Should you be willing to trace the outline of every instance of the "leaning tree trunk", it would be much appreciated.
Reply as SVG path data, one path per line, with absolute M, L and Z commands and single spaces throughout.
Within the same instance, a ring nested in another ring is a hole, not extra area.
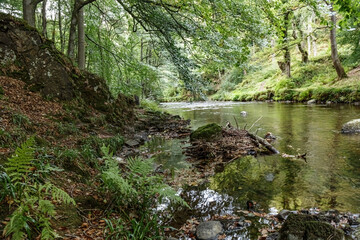
M 85 68 L 85 36 L 84 17 L 84 10 L 85 9 L 81 8 L 78 13 L 78 65 L 81 70 L 84 70 Z
M 39 3 L 43 1 L 44 0 L 23 0 L 22 4 L 23 6 L 23 19 L 28 22 L 29 25 L 33 27 L 35 27 L 35 14 L 36 8 L 38 4 Z
M 347 77 L 347 76 L 339 58 L 337 49 L 336 34 L 336 14 L 333 10 L 333 6 L 331 5 L 330 4 L 331 16 L 332 27 L 330 31 L 331 51 L 331 55 L 334 67 L 337 73 L 338 77 L 338 79 L 342 79 Z

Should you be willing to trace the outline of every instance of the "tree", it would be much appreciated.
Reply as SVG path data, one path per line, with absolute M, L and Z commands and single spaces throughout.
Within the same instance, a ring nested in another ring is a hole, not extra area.
M 28 22 L 29 25 L 33 27 L 35 27 L 35 14 L 36 8 L 39 3 L 43 1 L 44 0 L 23 0 L 23 19 Z
M 339 58 L 337 49 L 336 32 L 336 26 L 337 28 L 336 21 L 336 13 L 333 9 L 333 7 L 332 3 L 330 3 L 331 19 L 332 26 L 331 27 L 330 31 L 331 51 L 331 55 L 334 67 L 337 73 L 338 77 L 338 79 L 342 79 L 347 77 L 347 76 Z
M 68 44 L 67 55 L 72 59 L 76 58 L 75 57 L 75 43 L 77 26 L 81 28 L 80 32 L 78 36 L 79 37 L 81 38 L 81 41 L 79 41 L 81 51 L 81 63 L 85 62 L 85 56 L 83 53 L 85 52 L 84 47 L 80 44 L 84 44 L 84 38 L 85 40 L 84 32 L 81 30 L 85 29 L 83 27 L 84 24 L 83 19 L 83 13 L 81 13 L 82 17 L 80 22 L 78 22 L 79 18 L 79 13 L 82 8 L 87 5 L 97 0 L 89 0 L 85 1 L 79 0 L 75 0 L 74 3 L 71 16 L 70 27 Z M 78 62 L 79 64 L 79 60 L 78 58 Z
M 293 16 L 293 11 L 298 8 L 297 6 L 297 2 L 283 0 L 279 1 L 267 1 L 262 1 L 263 5 L 262 9 L 271 25 L 274 29 L 278 39 L 279 47 L 283 53 L 283 61 L 278 61 L 278 65 L 283 74 L 287 76 L 287 77 L 291 77 L 291 60 L 289 34 L 288 32 L 290 27 L 291 20 Z
M 297 41 L 297 45 L 300 52 L 302 56 L 302 61 L 303 63 L 307 63 L 309 61 L 308 57 L 308 53 L 304 47 L 303 46 L 302 42 L 303 38 L 303 34 L 304 35 L 300 25 L 300 18 L 298 17 L 294 17 L 293 28 L 293 33 L 292 35 L 295 41 Z M 297 31 L 298 31 L 300 35 L 300 39 L 298 38 Z

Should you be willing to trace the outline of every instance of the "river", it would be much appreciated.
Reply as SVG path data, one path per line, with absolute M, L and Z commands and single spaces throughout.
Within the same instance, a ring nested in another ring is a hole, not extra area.
M 282 158 L 281 155 L 259 156 L 255 161 L 236 162 L 226 167 L 224 171 L 210 178 L 208 183 L 203 186 L 189 187 L 182 194 L 191 201 L 192 211 L 185 217 L 195 217 L 206 220 L 215 214 L 232 214 L 240 209 L 244 209 L 246 200 L 252 200 L 257 202 L 257 207 L 266 212 L 288 209 L 294 210 L 316 208 L 321 210 L 336 209 L 340 211 L 360 212 L 360 135 L 345 135 L 340 132 L 342 125 L 350 120 L 360 118 L 360 106 L 350 105 L 317 105 L 251 102 L 247 103 L 235 102 L 197 102 L 193 103 L 166 103 L 161 106 L 168 112 L 191 120 L 191 127 L 195 129 L 209 123 L 217 123 L 223 126 L 229 121 L 233 126 L 245 127 L 260 136 L 264 136 L 267 132 L 271 132 L 277 139 L 273 144 L 281 153 L 292 154 L 307 154 L 307 162 L 300 159 L 293 160 Z M 181 149 L 182 145 L 180 141 L 164 141 L 161 145 L 168 154 L 160 160 L 163 164 L 177 168 L 190 167 L 184 160 Z M 239 114 L 246 111 L 246 115 Z

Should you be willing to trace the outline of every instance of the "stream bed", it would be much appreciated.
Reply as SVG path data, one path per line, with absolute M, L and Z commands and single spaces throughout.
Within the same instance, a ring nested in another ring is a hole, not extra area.
M 217 215 L 236 214 L 246 209 L 246 200 L 256 201 L 256 208 L 267 213 L 274 213 L 283 209 L 295 210 L 304 209 L 316 209 L 323 211 L 335 209 L 341 212 L 349 212 L 356 213 L 360 212 L 360 135 L 345 135 L 340 132 L 342 125 L 350 120 L 360 118 L 360 106 L 331 104 L 332 105 L 317 105 L 274 103 L 262 103 L 252 102 L 248 103 L 232 102 L 197 102 L 193 103 L 168 103 L 161 105 L 168 112 L 191 120 L 191 128 L 195 129 L 209 123 L 217 123 L 223 126 L 229 121 L 233 127 L 245 128 L 262 137 L 269 131 L 277 138 L 273 144 L 280 152 L 292 155 L 302 154 L 306 153 L 307 161 L 284 159 L 281 155 L 259 156 L 254 160 L 236 161 L 226 166 L 224 170 L 209 178 L 206 184 L 198 186 L 190 186 L 182 190 L 182 195 L 193 209 L 176 215 L 174 222 L 181 224 L 188 219 L 195 218 L 201 221 L 208 220 Z M 185 143 L 180 140 L 155 139 L 146 145 L 150 150 L 163 152 L 156 157 L 158 162 L 168 169 L 178 169 L 192 167 L 185 161 L 186 157 L 181 153 Z M 230 234 L 226 239 L 257 239 L 256 231 L 248 227 Z M 259 218 L 256 224 L 269 224 L 263 219 Z

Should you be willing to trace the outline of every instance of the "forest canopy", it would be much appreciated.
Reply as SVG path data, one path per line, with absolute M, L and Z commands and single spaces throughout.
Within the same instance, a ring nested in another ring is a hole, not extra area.
M 199 100 L 215 93 L 228 92 L 241 88 L 240 84 L 246 76 L 260 67 L 265 69 L 265 63 L 259 63 L 259 59 L 271 60 L 274 66 L 266 73 L 284 77 L 287 87 L 303 87 L 293 75 L 297 70 L 294 64 L 308 64 L 311 57 L 316 58 L 325 47 L 327 50 L 326 55 L 332 59 L 329 64 L 339 81 L 347 77 L 347 71 L 359 64 L 359 2 L 352 0 L 343 1 L 335 0 L 272 0 L 223 0 L 219 1 L 209 0 L 190 1 L 186 0 L 73 0 L 69 1 L 57 0 L 1 0 L 0 5 L 1 11 L 23 19 L 49 39 L 80 68 L 97 74 L 105 79 L 114 95 L 120 93 L 158 100 Z M 266 80 L 266 76 L 260 76 L 261 80 Z M 347 49 L 342 52 L 341 47 Z

